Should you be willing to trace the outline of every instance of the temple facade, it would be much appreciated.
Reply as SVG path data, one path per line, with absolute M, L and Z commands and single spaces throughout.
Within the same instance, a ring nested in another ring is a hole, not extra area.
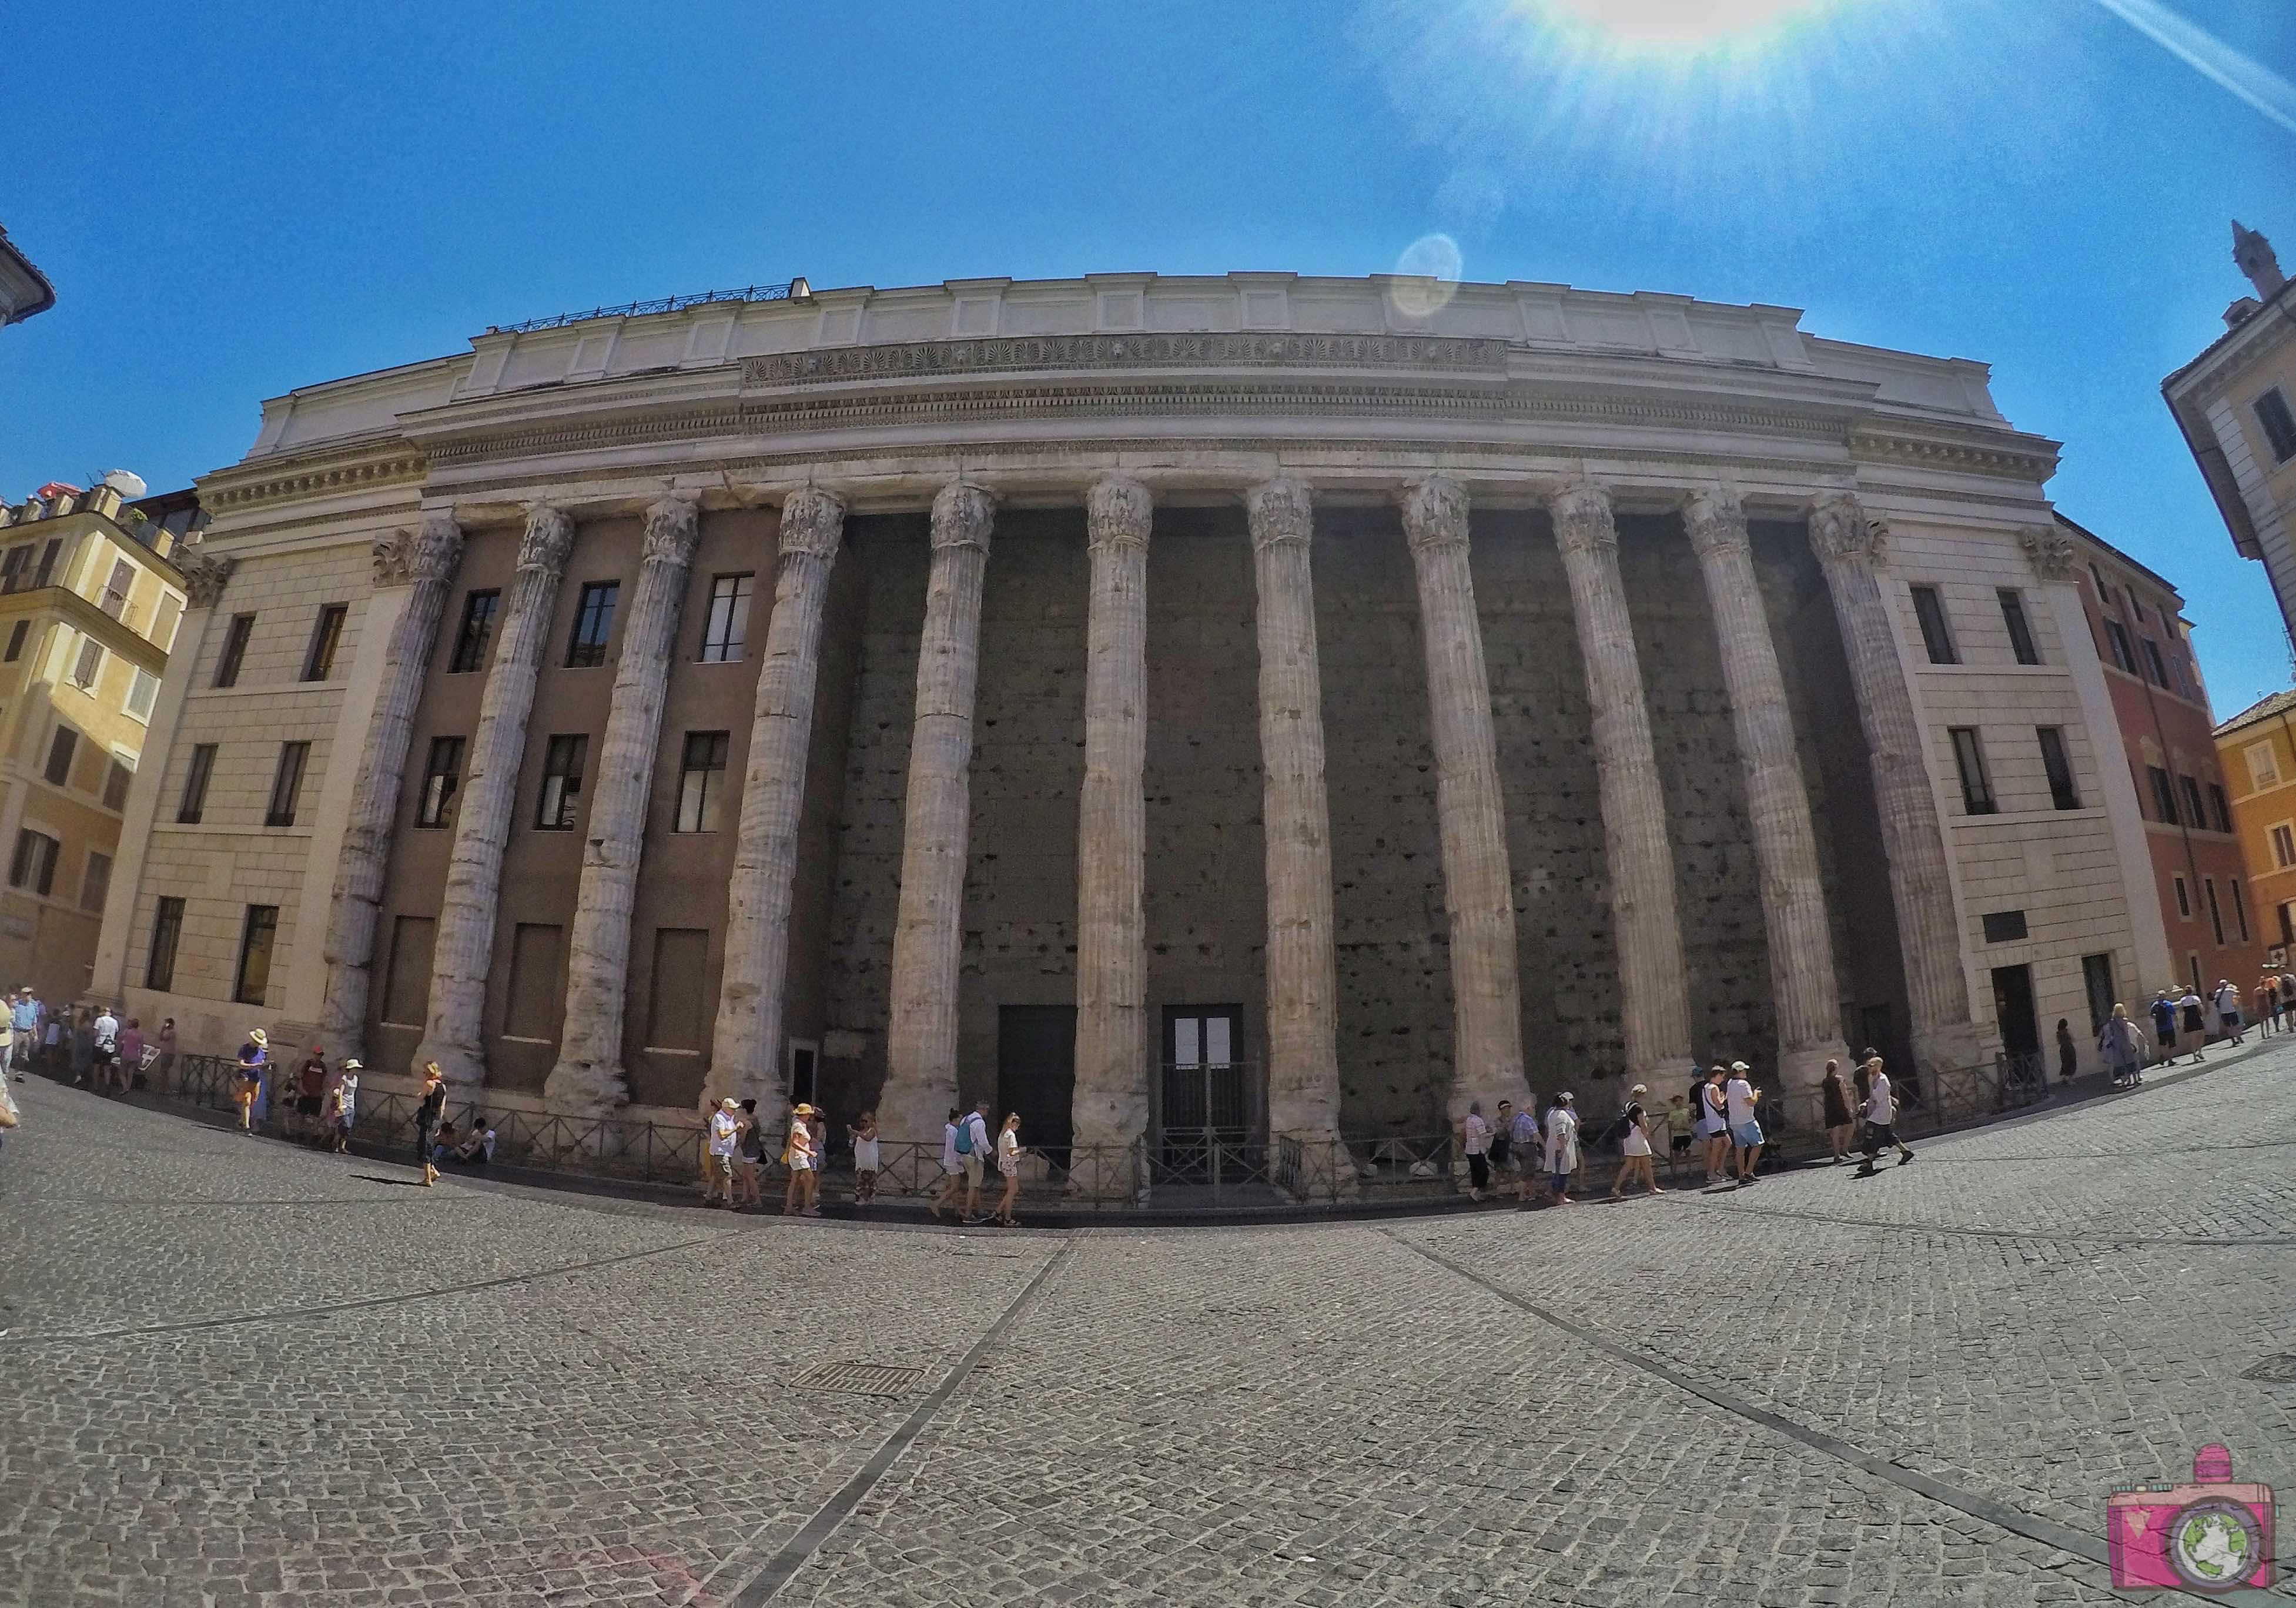
M 922 1139 L 961 1097 L 1019 1111 L 1039 1147 L 1433 1134 L 1480 1101 L 1570 1087 L 1596 1110 L 1724 1056 L 1800 1089 L 1848 1045 L 1939 1070 L 2039 1049 L 2043 1023 L 2087 1020 L 2100 976 L 2135 1003 L 2142 816 L 2046 483 L 2056 447 L 2000 417 L 1983 366 L 1819 340 L 1789 310 L 1540 285 L 1126 275 L 709 299 L 488 332 L 454 357 L 306 388 L 268 403 L 251 452 L 199 483 L 212 523 L 188 566 L 191 597 L 111 890 L 96 986 L 217 1050 L 260 1022 L 278 1043 L 361 1055 L 382 1085 L 427 1059 L 499 1108 L 690 1114 L 705 1095 L 795 1092 Z M 155 936 L 169 929 L 275 935 L 259 989 L 222 954 L 156 971 Z M 262 785 L 286 742 L 302 744 L 299 824 L 266 825 Z M 292 673 L 316 616 L 345 610 L 330 678 Z M 192 777 L 240 777 L 232 808 L 181 809 Z

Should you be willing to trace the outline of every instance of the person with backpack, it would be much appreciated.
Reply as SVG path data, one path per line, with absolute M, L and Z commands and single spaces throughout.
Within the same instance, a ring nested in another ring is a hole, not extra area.
M 951 1107 L 947 1113 L 941 1162 L 943 1176 L 942 1183 L 929 1208 L 931 1215 L 937 1221 L 940 1219 L 944 1210 L 954 1206 L 961 1190 L 964 1169 L 958 1147 L 964 1114 Z
M 2238 1046 L 2244 1041 L 2244 1027 L 2242 1012 L 2243 1000 L 2240 989 L 2227 979 L 2221 979 L 2212 997 L 2222 1030 L 2233 1045 Z
M 2208 1034 L 2204 1006 L 2196 989 L 2188 989 L 2177 1002 L 2182 1032 L 2194 1039 L 2194 1061 L 2196 1064 L 2205 1061 L 2204 1050 Z
M 1866 1107 L 1866 1126 L 1864 1162 L 1857 1177 L 1874 1177 L 1875 1163 L 1882 1151 L 1893 1146 L 1898 1151 L 1900 1167 L 1914 1159 L 1914 1153 L 1897 1136 L 1893 1128 L 1897 1108 L 1890 1079 L 1878 1054 L 1866 1062 L 1868 1099 Z
M 1514 1113 L 1509 1124 L 1510 1150 L 1517 1177 L 1516 1197 L 1520 1204 L 1528 1204 L 1536 1177 L 1543 1163 L 1543 1146 L 1540 1126 L 1536 1112 L 1528 1104 Z
M 1731 1137 L 1738 1151 L 1737 1185 L 1742 1187 L 1754 1182 L 1765 1136 L 1754 1112 L 1760 1094 L 1751 1086 L 1749 1065 L 1742 1061 L 1731 1063 L 1731 1075 L 1725 1087 L 1726 1112 L 1729 1122 Z
M 2161 1064 L 2165 1067 L 2175 1064 L 2178 1036 L 2177 1007 L 2169 989 L 2158 990 L 2148 1010 L 2161 1057 Z
M 984 1220 L 980 1207 L 980 1190 L 985 1166 L 993 1148 L 985 1119 L 986 1100 L 977 1102 L 964 1116 L 958 1136 L 958 1156 L 964 1171 L 966 1188 L 964 1221 L 969 1226 Z
M 1644 1103 L 1649 1093 L 1646 1085 L 1637 1084 L 1630 1090 L 1629 1102 L 1620 1120 L 1625 1128 L 1620 1141 L 1623 1157 L 1609 1196 L 1613 1202 L 1621 1199 L 1624 1187 L 1638 1177 L 1651 1195 L 1665 1192 L 1655 1183 L 1653 1151 L 1649 1136 L 1652 1118 Z
M 2099 1052 L 2108 1068 L 2113 1087 L 2141 1087 L 2142 1035 L 2129 1018 L 2125 1005 L 2117 1004 L 2099 1037 Z
M 1706 1186 L 1710 1189 L 1729 1182 L 1727 1161 L 1729 1145 L 1726 1099 L 1724 1085 L 1727 1071 L 1721 1064 L 1716 1062 L 1699 1088 L 1699 1130 L 1705 1139 Z
M 1574 1096 L 1569 1090 L 1559 1093 L 1547 1114 L 1545 1150 L 1546 1167 L 1551 1181 L 1554 1206 L 1569 1205 L 1568 1187 L 1580 1163 L 1577 1119 L 1574 1109 Z

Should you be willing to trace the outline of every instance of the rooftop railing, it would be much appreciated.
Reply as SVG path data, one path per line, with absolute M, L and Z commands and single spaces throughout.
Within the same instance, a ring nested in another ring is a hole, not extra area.
M 485 334 L 513 334 L 562 327 L 603 318 L 636 316 L 678 311 L 697 306 L 720 302 L 755 302 L 800 299 L 811 294 L 807 281 L 800 277 L 785 282 L 675 296 L 541 317 L 507 325 L 489 325 Z

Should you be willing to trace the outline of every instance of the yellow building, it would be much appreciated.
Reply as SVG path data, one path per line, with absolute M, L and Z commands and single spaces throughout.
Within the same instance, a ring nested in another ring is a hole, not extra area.
M 2285 278 L 2267 238 L 2234 223 L 2234 259 L 2256 292 L 2235 299 L 2224 313 L 2227 332 L 2198 357 L 2163 382 L 2163 391 L 2241 554 L 2265 565 L 2292 644 L 2296 646 L 2296 283 Z
M 2231 793 L 2233 819 L 2240 840 L 2263 940 L 2273 948 L 2267 963 L 2277 966 L 2296 956 L 2296 692 L 2282 692 L 2263 699 L 2216 727 L 2218 767 Z
M 86 492 L 53 484 L 15 507 L 0 506 L 0 850 L 9 855 L 5 887 L 0 887 L 0 989 L 29 985 L 52 1004 L 78 1000 L 86 991 L 127 796 L 186 595 L 184 576 L 171 554 L 197 514 L 187 495 L 124 506 L 119 491 L 105 484 Z

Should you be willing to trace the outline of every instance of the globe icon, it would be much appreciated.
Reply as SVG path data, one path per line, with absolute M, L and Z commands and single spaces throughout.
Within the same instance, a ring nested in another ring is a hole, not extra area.
M 2243 1508 L 2225 1502 L 2203 1502 L 2186 1508 L 2176 1517 L 2170 1533 L 2170 1559 L 2179 1573 L 2191 1584 L 2202 1587 L 2230 1586 L 2248 1577 L 2256 1568 L 2256 1553 L 2260 1542 L 2253 1516 Z

